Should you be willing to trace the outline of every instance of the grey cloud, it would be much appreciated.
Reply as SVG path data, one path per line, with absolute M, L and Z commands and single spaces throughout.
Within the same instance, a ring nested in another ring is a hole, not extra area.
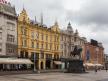
M 9 0 L 16 6 L 16 9 L 18 13 L 22 10 L 23 6 L 23 2 L 26 10 L 27 10 L 28 14 L 30 17 L 30 18 L 34 19 L 34 16 L 36 16 L 38 21 L 40 21 L 40 13 L 43 12 L 44 18 L 44 23 L 48 25 L 52 25 L 57 17 L 58 22 L 59 20 L 61 25 L 62 26 L 67 25 L 67 21 L 70 21 L 70 19 L 72 23 L 72 27 L 74 22 L 77 26 L 77 29 L 80 30 L 84 30 L 78 33 L 82 33 L 88 37 L 86 38 L 93 38 L 97 40 L 100 40 L 98 41 L 104 43 L 104 46 L 107 48 L 108 45 L 107 30 L 108 32 L 108 0 L 84 0 L 87 2 L 83 4 L 85 5 L 82 5 L 80 10 L 78 11 L 74 11 L 70 10 L 70 11 L 63 8 L 66 6 L 61 3 L 65 0 Z M 89 33 L 91 32 L 95 32 L 97 34 L 95 38 L 92 34 Z M 76 29 L 75 26 L 72 28 Z M 107 49 L 105 50 L 108 52 L 107 50 L 108 50 L 108 49 Z M 67 1 L 69 0 L 66 0 Z
M 91 31 L 94 32 L 101 32 L 99 33 L 103 32 L 107 32 L 108 30 L 108 24 L 102 24 L 104 25 L 96 24 L 94 25 L 96 26 L 91 26 Z
M 27 12 L 31 19 L 35 19 L 34 18 L 35 15 L 37 17 L 37 21 L 40 22 L 40 13 L 43 12 L 44 19 L 44 23 L 48 25 L 49 26 L 53 24 L 56 18 L 59 20 L 64 16 L 64 9 L 62 4 L 62 0 L 11 0 L 12 3 L 15 4 L 17 12 L 20 13 L 21 9 L 22 11 L 23 3 L 24 3 L 25 8 L 27 11 Z
M 68 11 L 67 15 L 67 19 L 71 19 L 71 20 L 79 23 L 80 24 L 93 24 L 91 23 L 97 24 L 101 24 L 99 25 L 103 24 L 107 24 L 108 22 L 108 0 L 90 0 L 92 1 L 87 0 L 90 2 L 85 4 L 87 5 L 83 7 L 85 8 L 81 8 L 80 11 L 75 12 L 71 11 Z

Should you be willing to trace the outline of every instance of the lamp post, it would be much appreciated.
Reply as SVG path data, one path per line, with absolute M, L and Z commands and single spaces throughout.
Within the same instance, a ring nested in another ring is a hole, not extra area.
M 34 54 L 34 72 L 36 72 L 36 63 L 35 65 L 36 58 L 35 51 Z

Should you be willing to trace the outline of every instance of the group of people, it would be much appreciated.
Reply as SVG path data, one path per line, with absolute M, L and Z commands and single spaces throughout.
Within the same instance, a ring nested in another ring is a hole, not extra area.
M 96 65 L 95 68 L 95 73 L 99 70 L 100 70 Z M 107 73 L 108 68 L 106 66 L 105 69 Z

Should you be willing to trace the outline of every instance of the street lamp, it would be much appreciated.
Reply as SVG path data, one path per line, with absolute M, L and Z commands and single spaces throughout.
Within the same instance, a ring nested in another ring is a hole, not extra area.
M 35 60 L 36 56 L 34 52 L 34 72 L 36 72 L 36 66 L 35 62 L 36 58 Z
M 36 61 L 36 57 L 35 50 L 35 46 L 34 48 L 34 59 L 33 57 L 34 61 L 34 72 L 36 72 L 36 63 L 35 65 Z

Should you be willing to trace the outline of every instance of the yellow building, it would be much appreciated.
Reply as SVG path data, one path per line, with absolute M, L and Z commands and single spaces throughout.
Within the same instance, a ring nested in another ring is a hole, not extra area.
M 57 68 L 55 64 L 54 63 L 55 60 L 59 60 L 60 56 L 60 33 L 58 24 L 56 21 L 55 23 L 52 27 L 48 28 L 41 23 L 41 24 L 35 22 L 31 22 L 29 18 L 25 9 L 24 8 L 20 14 L 19 13 L 18 20 L 18 54 L 20 58 L 28 58 L 32 60 L 34 62 L 35 62 L 36 68 L 37 69 L 41 70 L 42 69 L 46 69 Z M 34 66 L 32 65 L 31 67 L 33 68 Z M 34 60 L 35 57 L 35 61 Z

